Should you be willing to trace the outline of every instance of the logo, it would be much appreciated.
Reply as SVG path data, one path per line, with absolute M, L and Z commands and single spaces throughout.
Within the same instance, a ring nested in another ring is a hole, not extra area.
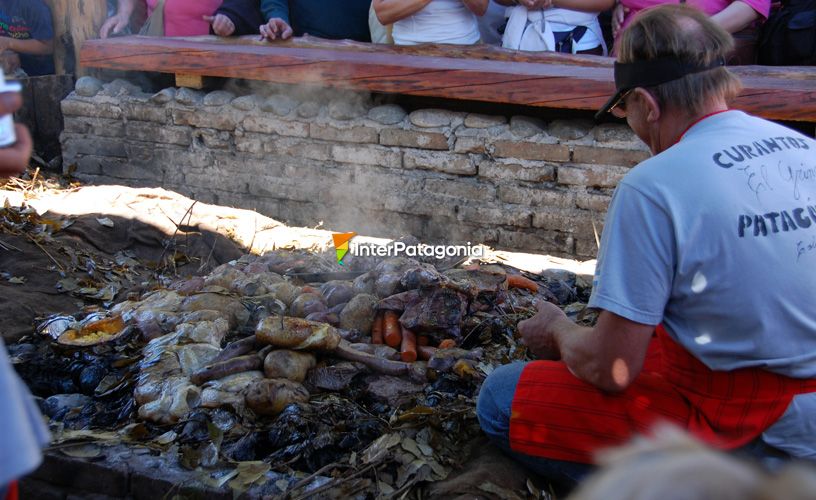
M 336 256 L 338 264 L 344 265 L 342 261 L 349 251 L 349 241 L 358 233 L 352 232 L 347 233 L 334 233 L 332 236 L 336 252 Z

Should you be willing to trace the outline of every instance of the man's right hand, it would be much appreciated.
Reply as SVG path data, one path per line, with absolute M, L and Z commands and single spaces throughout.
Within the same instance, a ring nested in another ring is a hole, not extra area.
M 131 16 L 119 13 L 105 20 L 100 30 L 99 34 L 102 39 L 108 38 L 112 34 L 119 34 L 128 26 Z
M 279 18 L 272 18 L 265 24 L 260 26 L 260 34 L 262 39 L 271 40 L 276 40 L 278 39 L 285 40 L 291 37 L 294 32 L 287 22 Z
M 13 145 L 4 148 L 0 148 L 0 177 L 6 177 L 19 174 L 25 170 L 28 165 L 33 145 L 31 137 L 26 127 L 16 124 L 15 129 L 17 140 Z M 14 112 L 22 106 L 22 99 L 20 95 L 16 93 L 4 93 L 0 95 L 0 116 L 10 114 Z

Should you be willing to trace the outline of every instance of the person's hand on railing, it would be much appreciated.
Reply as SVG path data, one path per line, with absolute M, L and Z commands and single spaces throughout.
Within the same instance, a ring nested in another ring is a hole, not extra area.
M 26 127 L 21 125 L 15 125 L 15 129 L 17 141 L 13 144 L 4 148 L 0 148 L 0 177 L 6 177 L 16 175 L 24 171 L 28 164 L 31 154 L 33 145 L 31 137 Z M 0 94 L 0 116 L 11 114 L 21 107 L 22 103 L 22 98 L 18 93 L 8 92 Z
M 217 14 L 214 16 L 203 16 L 204 20 L 211 24 L 213 32 L 218 36 L 225 37 L 231 36 L 235 31 L 235 26 L 232 20 L 227 16 L 223 14 Z
M 260 26 L 260 34 L 262 40 L 285 40 L 291 37 L 294 32 L 287 22 L 279 18 L 272 18 L 265 24 Z

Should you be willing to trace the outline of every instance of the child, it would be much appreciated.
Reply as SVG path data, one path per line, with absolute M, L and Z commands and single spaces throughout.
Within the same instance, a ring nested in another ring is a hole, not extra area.
M 22 69 L 30 76 L 38 76 L 54 73 L 54 64 L 51 55 L 53 51 L 53 29 L 51 13 L 47 5 L 41 0 L 4 0 L 0 5 L 0 52 L 11 51 L 18 54 Z

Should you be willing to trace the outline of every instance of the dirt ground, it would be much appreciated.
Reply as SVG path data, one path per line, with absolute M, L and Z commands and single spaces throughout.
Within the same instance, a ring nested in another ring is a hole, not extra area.
M 11 343 L 35 332 L 37 325 L 50 316 L 57 314 L 73 314 L 84 310 L 103 309 L 190 276 L 204 276 L 221 264 L 233 261 L 248 253 L 258 254 L 277 249 L 300 249 L 322 252 L 332 247 L 332 233 L 327 230 L 289 227 L 283 223 L 250 211 L 204 204 L 163 189 L 137 189 L 120 186 L 82 186 L 57 176 L 44 178 L 37 172 L 29 172 L 25 178 L 7 181 L 0 188 L 3 207 L 0 212 L 0 330 L 6 343 Z M 460 469 L 444 480 L 433 483 L 426 492 L 432 498 L 522 498 L 530 495 L 543 497 L 526 472 L 480 437 L 462 449 Z M 582 263 L 539 255 L 517 254 L 490 250 L 485 258 L 534 273 L 553 268 L 566 269 L 578 274 L 592 274 L 594 262 Z M 387 241 L 371 237 L 361 237 L 374 243 Z

